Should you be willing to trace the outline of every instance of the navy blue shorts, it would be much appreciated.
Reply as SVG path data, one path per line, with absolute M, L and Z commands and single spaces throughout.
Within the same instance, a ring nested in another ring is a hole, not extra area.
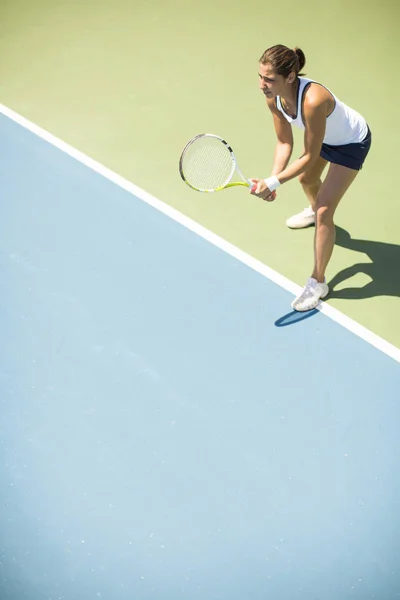
M 323 143 L 321 149 L 320 156 L 329 162 L 350 168 L 355 170 L 359 170 L 361 169 L 370 149 L 372 139 L 370 130 L 368 126 L 367 134 L 362 142 L 335 146 Z

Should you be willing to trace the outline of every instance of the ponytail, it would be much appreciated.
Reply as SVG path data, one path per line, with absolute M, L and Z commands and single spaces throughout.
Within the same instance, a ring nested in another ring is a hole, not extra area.
M 298 75 L 304 75 L 304 73 L 301 73 L 301 72 L 305 65 L 306 61 L 305 55 L 303 51 L 300 48 L 296 47 L 293 50 L 297 56 L 299 64 Z

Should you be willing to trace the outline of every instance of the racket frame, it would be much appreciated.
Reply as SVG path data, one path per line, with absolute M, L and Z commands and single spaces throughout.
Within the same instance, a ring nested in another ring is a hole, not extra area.
M 239 186 L 243 186 L 250 188 L 254 185 L 251 181 L 245 178 L 240 169 L 232 147 L 221 137 L 217 135 L 209 133 L 203 133 L 195 136 L 187 143 L 182 152 L 179 162 L 179 171 L 182 179 L 190 188 L 203 193 L 211 193 L 223 190 L 232 187 Z M 188 149 L 199 139 L 204 137 L 208 137 L 216 139 L 223 143 L 229 151 L 232 164 L 231 172 L 228 180 L 224 185 L 213 189 L 201 189 L 194 186 L 186 180 L 183 169 L 183 159 Z M 236 171 L 242 179 L 242 181 L 230 181 Z

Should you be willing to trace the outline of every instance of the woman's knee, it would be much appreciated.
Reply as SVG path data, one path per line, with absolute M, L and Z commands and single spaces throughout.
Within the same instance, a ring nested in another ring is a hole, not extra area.
M 303 172 L 298 176 L 298 180 L 299 182 L 302 186 L 311 187 L 315 187 L 320 185 L 321 181 L 319 177 L 314 177 L 311 173 Z
M 317 201 L 316 214 L 316 218 L 317 224 L 324 225 L 329 225 L 333 224 L 334 212 L 335 212 L 331 206 L 324 204 L 318 204 L 318 199 Z

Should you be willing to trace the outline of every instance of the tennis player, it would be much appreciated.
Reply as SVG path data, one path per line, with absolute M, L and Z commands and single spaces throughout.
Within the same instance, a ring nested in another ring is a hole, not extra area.
M 342 102 L 325 86 L 303 76 L 302 70 L 305 64 L 305 55 L 300 48 L 291 49 L 283 45 L 275 45 L 265 51 L 260 60 L 259 71 L 260 89 L 264 93 L 268 107 L 271 111 L 277 137 L 277 142 L 271 176 L 266 179 L 251 179 L 256 184 L 251 193 L 267 201 L 273 200 L 271 193 L 287 181 L 298 177 L 310 204 L 309 208 L 287 220 L 287 225 L 292 228 L 300 228 L 315 224 L 314 257 L 314 268 L 303 291 L 291 304 L 296 311 L 306 311 L 315 308 L 320 300 L 328 295 L 329 289 L 325 279 L 325 272 L 333 251 L 335 239 L 334 213 L 341 199 L 361 169 L 371 145 L 371 133 L 365 119 L 357 112 Z M 304 130 L 304 151 L 300 157 L 289 164 L 293 149 L 292 124 Z M 329 168 L 322 183 L 321 175 L 329 162 Z

